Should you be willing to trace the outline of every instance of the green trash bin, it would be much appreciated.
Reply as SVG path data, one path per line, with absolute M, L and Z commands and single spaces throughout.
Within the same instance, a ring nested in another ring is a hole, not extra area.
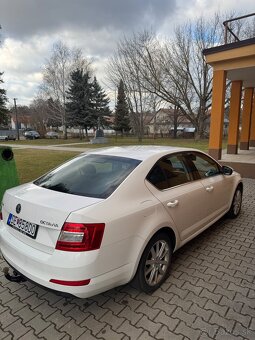
M 11 148 L 7 147 L 0 147 L 0 203 L 1 203 L 5 190 L 6 190 L 19 184 L 19 180 L 15 162 L 13 153 Z

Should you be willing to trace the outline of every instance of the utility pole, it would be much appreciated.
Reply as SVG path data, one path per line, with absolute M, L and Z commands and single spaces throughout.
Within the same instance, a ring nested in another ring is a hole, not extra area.
M 17 107 L 16 102 L 17 98 L 13 98 L 14 102 L 15 113 L 16 119 L 16 126 L 17 136 L 18 140 L 20 140 L 19 131 L 18 116 L 17 111 Z

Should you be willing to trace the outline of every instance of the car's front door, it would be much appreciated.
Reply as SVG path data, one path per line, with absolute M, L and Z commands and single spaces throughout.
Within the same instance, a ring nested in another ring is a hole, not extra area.
M 213 159 L 206 155 L 202 153 L 197 152 L 193 152 L 186 155 L 187 160 L 192 163 L 191 166 L 196 173 L 200 180 L 203 186 L 206 193 L 206 201 L 207 203 L 205 209 L 206 209 L 209 221 L 213 221 L 214 220 L 228 210 L 232 185 L 230 178 L 227 176 L 223 175 L 220 166 Z

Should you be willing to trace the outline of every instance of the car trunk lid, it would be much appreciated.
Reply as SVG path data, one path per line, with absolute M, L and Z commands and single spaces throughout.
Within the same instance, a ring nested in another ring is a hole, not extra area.
M 50 253 L 54 251 L 62 227 L 71 212 L 99 203 L 103 199 L 96 198 L 73 195 L 55 191 L 39 187 L 31 183 L 10 189 L 5 193 L 2 210 L 3 214 L 3 219 L 8 231 L 21 241 L 37 249 Z

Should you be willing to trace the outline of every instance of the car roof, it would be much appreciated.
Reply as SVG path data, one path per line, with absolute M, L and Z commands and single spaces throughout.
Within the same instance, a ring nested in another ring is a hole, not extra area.
M 145 146 L 141 146 L 136 145 L 132 146 L 128 146 L 100 148 L 100 149 L 89 152 L 89 154 L 94 154 L 114 156 L 130 158 L 144 161 L 144 160 L 148 159 L 153 156 L 158 155 L 158 156 L 177 152 L 188 151 L 200 151 L 195 149 L 187 148 L 176 147 L 166 146 L 151 146 L 149 145 Z M 85 153 L 88 154 L 88 152 Z

